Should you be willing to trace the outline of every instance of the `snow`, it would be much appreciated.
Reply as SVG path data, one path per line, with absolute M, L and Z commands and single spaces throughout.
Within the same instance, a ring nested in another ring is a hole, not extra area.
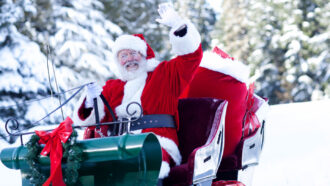
M 330 35 L 329 33 L 323 33 L 318 35 L 317 35 L 311 38 L 309 42 L 312 43 L 317 43 L 315 44 L 319 43 L 324 42 L 328 39 L 329 39 Z
M 221 8 L 222 0 L 208 0 L 208 2 L 217 13 L 220 13 L 221 12 Z
M 253 184 L 254 186 L 263 185 L 271 186 L 272 185 L 293 185 L 297 186 L 302 185 L 330 185 L 330 174 L 328 170 L 330 163 L 330 137 L 329 133 L 330 127 L 329 123 L 330 119 L 329 109 L 330 105 L 330 100 L 324 100 L 322 101 L 288 104 L 271 106 L 271 110 L 268 116 L 268 121 L 265 130 L 265 145 L 261 157 L 259 166 L 255 167 Z
M 6 59 L 6 63 L 0 63 L 0 68 L 6 70 L 17 70 L 19 68 L 19 64 L 18 63 L 15 59 L 12 53 L 11 53 L 9 48 L 8 47 L 4 47 L 1 51 L 0 49 L 0 59 Z
M 43 70 L 44 66 L 39 64 L 43 64 L 46 60 L 46 58 L 40 51 L 39 47 L 36 43 L 28 41 L 28 38 L 20 34 L 15 27 L 10 27 L 10 31 L 13 36 L 15 44 L 15 48 L 10 48 L 7 46 L 3 47 L 0 51 L 0 59 L 5 61 L 5 63 L 1 63 L 0 68 L 4 70 L 2 75 L 0 78 L 1 81 L 0 90 L 19 92 L 20 90 L 25 91 L 32 91 L 37 92 L 39 88 L 41 88 L 44 86 L 40 83 L 47 80 Z M 18 76 L 16 72 L 19 69 L 21 76 Z
M 301 44 L 298 42 L 300 41 L 294 40 L 289 44 L 289 50 L 285 53 L 285 57 L 289 57 L 299 52 L 301 48 Z
M 320 101 L 274 105 L 270 107 L 270 111 L 268 115 L 265 131 L 265 142 L 263 151 L 261 155 L 259 165 L 255 167 L 253 179 L 251 185 L 256 186 L 279 186 L 277 185 L 286 186 L 293 185 L 297 186 L 314 185 L 330 185 L 330 173 L 327 168 L 330 164 L 330 137 L 329 133 L 330 127 L 329 123 L 330 119 L 329 109 L 330 105 L 330 99 Z M 20 180 L 20 175 L 19 171 L 6 168 L 0 162 L 0 179 L 3 185 L 12 186 L 21 185 Z M 5 142 L 0 140 L 0 149 L 10 146 Z M 15 145 L 19 145 L 19 141 Z

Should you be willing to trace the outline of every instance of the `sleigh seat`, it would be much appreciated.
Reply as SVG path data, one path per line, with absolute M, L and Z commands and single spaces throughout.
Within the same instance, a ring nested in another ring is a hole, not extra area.
M 181 99 L 178 106 L 179 114 L 180 126 L 178 131 L 179 147 L 182 157 L 182 164 L 171 168 L 169 175 L 163 182 L 163 185 L 192 185 L 196 184 L 201 185 L 211 185 L 214 178 L 216 178 L 216 174 L 221 161 L 224 147 L 224 133 L 225 117 L 227 105 L 227 101 L 223 100 L 208 98 L 189 98 L 185 99 Z

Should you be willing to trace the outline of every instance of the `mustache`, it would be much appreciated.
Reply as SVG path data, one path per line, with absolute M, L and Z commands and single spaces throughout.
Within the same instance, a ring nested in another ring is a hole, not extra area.
M 137 61 L 130 61 L 126 62 L 124 66 L 125 68 L 131 65 L 137 65 L 140 63 Z

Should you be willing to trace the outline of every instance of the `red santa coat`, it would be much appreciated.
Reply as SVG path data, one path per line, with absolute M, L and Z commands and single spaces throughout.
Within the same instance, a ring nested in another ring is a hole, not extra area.
M 243 120 L 247 107 L 246 101 L 248 92 L 246 83 L 248 83 L 249 77 L 249 67 L 240 62 L 235 60 L 216 47 L 213 52 L 206 52 L 198 69 L 193 79 L 185 91 L 182 97 L 209 97 L 213 98 L 224 99 L 228 101 L 228 105 L 225 120 L 225 141 L 223 157 L 226 157 L 234 153 L 235 150 L 242 137 L 242 128 Z
M 202 51 L 200 41 L 200 37 L 197 31 L 191 23 L 187 22 L 187 33 L 182 37 L 174 36 L 174 28 L 170 33 L 170 39 L 173 49 L 179 56 L 169 61 L 164 61 L 144 75 L 135 79 L 127 81 L 123 81 L 119 79 L 113 80 L 108 80 L 103 88 L 103 94 L 112 108 L 115 108 L 116 117 L 127 117 L 126 108 L 127 104 L 134 101 L 140 103 L 143 109 L 143 115 L 158 114 L 168 114 L 175 116 L 177 128 L 179 125 L 177 115 L 178 98 L 191 80 L 202 59 Z M 143 129 L 142 132 L 152 132 L 156 134 L 162 148 L 163 154 L 163 159 L 162 168 L 164 162 L 167 162 L 167 170 L 161 170 L 161 174 L 167 175 L 169 171 L 169 165 L 172 159 L 177 166 L 181 163 L 181 156 L 178 147 L 178 141 L 176 129 L 170 128 L 150 128 L 148 129 Z M 84 108 L 84 101 L 81 99 L 81 105 L 75 113 L 73 117 L 76 122 L 89 124 L 95 122 L 93 110 Z M 100 114 L 101 122 L 107 122 L 112 121 L 112 117 L 107 109 L 99 98 L 97 97 Z M 91 137 L 92 130 L 87 130 L 85 136 Z M 106 136 L 106 127 L 102 127 L 102 131 Z M 98 137 L 96 133 L 94 137 Z

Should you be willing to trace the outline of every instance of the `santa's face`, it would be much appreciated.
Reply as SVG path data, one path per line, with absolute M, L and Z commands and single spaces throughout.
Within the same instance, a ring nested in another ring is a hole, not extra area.
M 118 52 L 118 56 L 117 54 L 119 65 L 118 63 L 119 69 L 119 71 L 124 79 L 125 80 L 131 80 L 139 77 L 147 72 L 146 58 L 141 54 L 138 52 L 134 50 L 128 49 L 123 49 Z
M 134 50 L 128 49 L 124 49 L 118 52 L 118 57 L 120 65 L 126 70 L 130 72 L 138 70 L 139 67 L 142 60 L 142 55 L 138 52 Z

